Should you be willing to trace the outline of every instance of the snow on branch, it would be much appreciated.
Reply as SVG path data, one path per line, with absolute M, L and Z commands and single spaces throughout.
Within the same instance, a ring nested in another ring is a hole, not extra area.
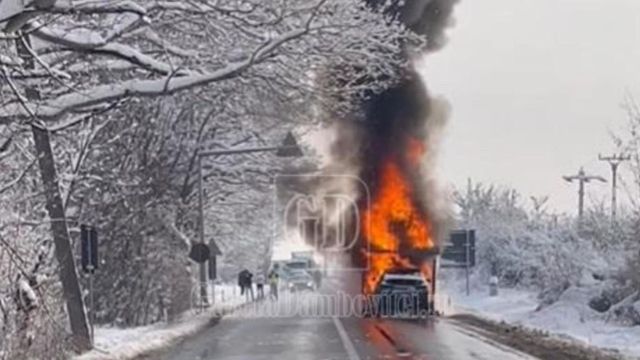
M 11 67 L 16 67 L 21 65 L 24 63 L 20 60 L 22 59 L 11 57 L 6 55 L 0 54 L 0 65 L 3 65 Z
M 43 120 L 51 120 L 74 110 L 78 110 L 133 96 L 147 97 L 167 95 L 218 81 L 226 80 L 236 76 L 254 64 L 263 60 L 277 48 L 288 41 L 304 35 L 309 29 L 305 28 L 290 31 L 271 41 L 267 42 L 260 46 L 245 60 L 231 64 L 214 72 L 177 77 L 171 75 L 165 78 L 152 80 L 129 80 L 118 84 L 100 85 L 86 91 L 69 93 L 37 105 L 34 111 L 36 116 Z M 21 104 L 11 104 L 0 109 L 0 124 L 7 123 L 18 118 L 27 118 L 31 116 Z
M 170 77 L 154 80 L 129 80 L 121 83 L 97 86 L 87 91 L 63 95 L 39 105 L 35 108 L 36 116 L 44 120 L 54 119 L 68 112 L 94 106 L 132 96 L 146 97 L 168 95 L 183 90 L 216 81 L 221 81 L 233 77 L 250 65 L 249 60 L 230 65 L 216 72 L 178 77 Z M 0 124 L 7 123 L 18 118 L 29 118 L 28 114 L 21 105 L 12 104 L 0 109 Z
M 322 95 L 314 84 L 313 73 L 325 66 L 349 69 L 355 65 L 373 79 L 388 79 L 399 68 L 397 55 L 403 45 L 413 41 L 401 26 L 393 24 L 381 14 L 368 11 L 358 0 L 293 0 L 285 2 L 266 2 L 261 0 L 137 1 L 114 1 L 72 0 L 65 9 L 59 0 L 32 20 L 14 38 L 0 37 L 0 48 L 15 49 L 15 40 L 27 34 L 31 37 L 31 44 L 23 40 L 38 65 L 12 64 L 9 57 L 0 59 L 17 86 L 13 93 L 4 92 L 10 98 L 18 98 L 38 87 L 38 97 L 28 99 L 24 102 L 10 101 L 0 108 L 0 125 L 35 117 L 50 122 L 65 121 L 60 117 L 73 112 L 85 112 L 126 97 L 158 97 L 217 83 L 216 87 L 244 88 L 255 79 L 264 79 L 264 85 L 285 96 L 293 97 L 302 92 L 316 92 L 318 96 L 331 98 L 332 92 L 339 92 L 342 99 L 363 91 L 354 83 L 344 83 L 340 86 L 322 89 Z M 88 17 L 83 14 L 93 11 L 95 15 Z M 384 81 L 380 80 L 374 86 L 381 86 Z
M 127 61 L 135 65 L 137 65 L 148 70 L 156 72 L 165 75 L 167 75 L 175 72 L 175 76 L 182 76 L 187 74 L 187 71 L 173 69 L 171 65 L 164 63 L 144 54 L 129 46 L 122 44 L 113 43 L 91 50 L 91 52 L 102 53 L 108 54 Z
M 117 43 L 110 43 L 108 39 L 102 37 L 94 32 L 81 36 L 73 32 L 62 33 L 42 27 L 34 27 L 31 33 L 36 37 L 42 40 L 68 48 L 93 53 L 100 53 L 110 55 L 129 62 L 145 69 L 165 75 L 172 74 L 174 70 L 171 65 L 162 62 L 144 54 L 138 50 L 128 45 Z M 180 71 L 175 75 L 185 75 L 186 71 Z
M 197 56 L 197 51 L 192 50 L 183 48 L 169 43 L 165 40 L 161 38 L 158 34 L 153 31 L 149 29 L 145 29 L 144 36 L 145 40 L 158 46 L 172 54 L 177 56 L 184 57 L 192 57 Z
M 99 2 L 91 1 L 87 1 L 82 3 L 68 4 L 61 4 L 57 3 L 51 8 L 47 10 L 49 13 L 58 14 L 106 14 L 129 13 L 137 14 L 137 15 L 142 16 L 146 15 L 146 9 L 132 1 L 105 1 Z
M 18 282 L 18 301 L 20 301 L 20 306 L 25 310 L 29 311 L 38 306 L 38 297 L 35 291 L 31 286 L 28 281 L 24 279 L 20 279 Z

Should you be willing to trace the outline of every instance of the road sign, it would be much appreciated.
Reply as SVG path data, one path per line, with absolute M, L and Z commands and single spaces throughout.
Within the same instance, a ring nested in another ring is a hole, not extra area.
M 81 262 L 82 270 L 86 273 L 93 273 L 98 267 L 98 241 L 97 232 L 95 227 L 83 224 L 80 226 L 81 230 Z
M 216 280 L 217 276 L 217 256 L 222 255 L 221 251 L 214 240 L 212 238 L 209 243 L 210 251 L 210 255 L 208 261 L 209 261 L 208 268 L 208 275 L 210 280 Z
M 295 138 L 291 132 L 288 132 L 280 148 L 276 151 L 276 156 L 281 157 L 302 157 L 303 153 L 298 144 Z
M 218 256 L 222 255 L 222 253 L 216 242 L 212 239 L 211 239 L 209 243 L 210 252 L 212 256 Z
M 191 248 L 189 253 L 189 257 L 194 261 L 200 264 L 202 264 L 207 261 L 210 257 L 210 250 L 208 245 L 201 243 L 195 243 Z
M 469 266 L 471 267 L 475 266 L 476 260 L 476 249 L 475 245 L 476 241 L 475 234 L 475 230 L 457 230 L 450 233 L 450 239 L 449 243 L 445 245 L 441 258 L 445 261 L 440 265 L 443 267 L 459 267 L 461 268 Z
M 89 321 L 91 329 L 90 335 L 92 344 L 94 341 L 94 334 L 95 312 L 94 300 L 93 281 L 94 271 L 98 269 L 99 260 L 98 255 L 98 238 L 96 229 L 93 226 L 81 224 L 80 226 L 81 234 L 81 265 L 83 272 L 88 273 L 89 275 Z
M 450 232 L 450 241 L 445 247 L 441 257 L 443 261 L 440 266 L 444 268 L 461 268 L 465 269 L 466 277 L 466 291 L 467 295 L 470 295 L 470 268 L 475 266 L 475 230 L 459 230 Z
M 208 275 L 210 280 L 216 280 L 217 276 L 217 260 L 215 255 L 214 255 L 209 258 L 208 271 Z

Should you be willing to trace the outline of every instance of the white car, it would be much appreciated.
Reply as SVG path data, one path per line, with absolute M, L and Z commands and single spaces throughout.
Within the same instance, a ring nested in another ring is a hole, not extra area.
M 313 277 L 305 270 L 291 270 L 288 275 L 287 282 L 287 289 L 293 292 L 307 290 L 315 291 L 315 285 Z

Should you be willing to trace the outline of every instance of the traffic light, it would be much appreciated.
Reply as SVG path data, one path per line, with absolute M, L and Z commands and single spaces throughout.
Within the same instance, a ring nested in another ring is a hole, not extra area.
M 82 270 L 86 273 L 93 273 L 98 267 L 98 241 L 97 232 L 95 227 L 83 224 L 81 227 L 81 262 Z

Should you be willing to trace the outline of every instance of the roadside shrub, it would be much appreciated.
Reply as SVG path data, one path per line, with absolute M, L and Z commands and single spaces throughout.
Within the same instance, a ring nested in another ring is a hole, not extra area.
M 600 268 L 600 250 L 596 249 L 594 242 L 584 236 L 579 236 L 573 220 L 548 214 L 544 210 L 545 199 L 533 199 L 533 210 L 529 209 L 515 190 L 469 183 L 466 193 L 457 193 L 455 198 L 461 214 L 460 227 L 476 229 L 478 238 L 476 243 L 478 271 L 486 282 L 493 273 L 500 278 L 500 283 L 505 286 L 534 288 L 547 293 L 542 297 L 553 302 L 551 294 L 558 295 L 570 285 L 578 283 L 585 275 L 589 275 Z M 591 229 L 589 233 L 594 236 L 595 230 Z

